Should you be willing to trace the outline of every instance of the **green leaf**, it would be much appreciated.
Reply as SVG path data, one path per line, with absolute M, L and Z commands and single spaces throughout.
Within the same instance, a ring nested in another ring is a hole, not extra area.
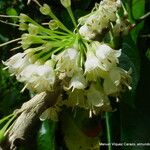
M 139 18 L 144 14 L 145 10 L 145 0 L 123 0 L 123 2 L 127 10 L 129 17 L 130 21 L 134 22 L 136 18 L 137 19 Z
M 127 10 L 129 16 L 129 20 L 133 23 L 135 23 L 135 20 L 139 19 L 140 17 L 144 15 L 145 11 L 145 0 L 123 0 L 123 4 L 124 3 Z M 133 28 L 135 29 L 132 29 L 131 34 L 133 41 L 136 42 L 137 40 L 138 35 L 141 30 L 143 27 L 144 23 L 142 22 L 140 23 Z
M 122 47 L 122 52 L 123 52 L 120 59 L 120 63 L 121 67 L 122 67 L 126 70 L 132 69 L 131 78 L 132 76 L 132 82 L 131 84 L 132 90 L 127 92 L 128 93 L 125 93 L 123 100 L 132 107 L 134 107 L 134 105 L 136 90 L 140 75 L 140 63 L 139 52 L 134 42 L 131 37 L 131 35 L 127 35 L 129 36 L 124 37 Z
M 13 8 L 9 8 L 6 10 L 6 14 L 9 16 L 18 16 L 18 15 L 17 11 Z M 15 22 L 13 23 L 17 22 L 18 19 L 16 18 L 11 18 L 11 21 Z
M 67 147 L 68 149 L 69 150 L 86 150 L 90 149 L 99 150 L 99 140 L 101 140 L 97 137 L 90 137 L 85 135 L 77 124 L 76 121 L 78 120 L 74 120 L 74 117 L 70 111 L 65 111 L 67 110 L 63 111 L 61 118 L 62 120 L 62 130 L 64 135 L 64 139 Z M 81 122 L 80 117 L 82 116 L 77 115 L 79 121 L 80 120 Z M 83 121 L 82 123 L 84 123 Z
M 150 60 L 150 48 L 149 48 L 146 53 L 147 58 Z
M 145 0 L 132 0 L 132 11 L 134 19 L 138 19 L 139 18 L 143 15 L 144 15 L 145 11 Z
M 44 121 L 43 121 L 40 128 L 38 132 L 37 139 L 37 150 L 55 150 L 55 136 L 56 122 L 54 122 L 50 120 L 46 120 Z

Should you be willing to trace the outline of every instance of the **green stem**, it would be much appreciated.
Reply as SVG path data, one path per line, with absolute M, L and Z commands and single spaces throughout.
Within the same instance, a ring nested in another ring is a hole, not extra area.
M 105 116 L 106 126 L 107 138 L 108 146 L 108 150 L 112 150 L 111 141 L 111 131 L 110 127 L 111 129 L 110 124 L 110 116 L 108 112 L 105 112 Z
M 64 25 L 53 13 L 52 10 L 50 14 L 49 12 L 49 16 L 58 22 L 60 28 L 65 31 L 71 34 L 74 34 L 65 26 Z
M 20 38 L 18 38 L 13 40 L 0 44 L 0 47 L 2 47 L 6 45 L 10 44 L 14 42 L 16 42 L 22 39 Z
M 68 7 L 67 10 L 70 16 L 75 28 L 77 28 L 77 26 L 74 16 L 72 12 L 71 7 Z

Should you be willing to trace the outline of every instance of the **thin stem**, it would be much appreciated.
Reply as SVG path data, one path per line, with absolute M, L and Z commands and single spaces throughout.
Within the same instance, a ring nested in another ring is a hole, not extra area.
M 7 18 L 19 18 L 19 16 L 12 16 L 4 15 L 0 15 L 0 17 Z
M 8 119 L 14 115 L 12 114 L 9 115 L 5 117 L 0 120 L 0 124 L 7 120 Z
M 75 28 L 77 28 L 77 24 L 75 20 L 75 18 L 72 11 L 71 7 L 68 7 L 67 10 L 70 16 Z
M 33 2 L 35 2 L 39 7 L 43 7 L 42 6 L 37 0 L 33 0 Z M 27 0 L 29 1 L 28 5 L 29 4 L 31 0 Z
M 6 24 L 18 27 L 19 25 L 18 24 L 10 23 L 6 21 L 0 20 L 0 22 Z
M 14 42 L 16 42 L 22 39 L 20 38 L 18 38 L 4 43 L 2 44 L 0 44 L 0 47 L 2 47 L 6 45 L 10 44 Z
M 150 12 L 149 12 L 145 14 L 135 21 L 135 23 L 133 23 L 130 27 L 130 31 L 133 29 L 144 20 L 149 17 L 150 17 Z
M 65 26 L 64 25 L 53 13 L 52 10 L 50 14 L 49 12 L 49 16 L 54 19 L 57 20 L 57 21 L 60 26 L 59 27 L 63 30 L 71 34 L 73 33 Z
M 61 29 L 71 34 L 74 34 L 69 30 L 67 29 L 55 15 L 51 12 L 50 14 L 49 12 L 49 16 L 54 19 L 58 21 L 57 22 L 59 23 Z M 46 30 L 51 33 L 53 32 L 57 32 L 61 34 L 62 34 L 62 32 L 49 30 L 50 29 L 46 29 L 35 21 L 31 18 L 29 17 L 31 23 L 35 24 L 36 25 L 41 28 L 41 29 Z M 64 32 L 64 34 L 65 34 L 65 33 Z
M 13 48 L 9 51 L 12 51 L 22 48 L 22 46 L 18 46 L 18 47 Z
M 15 119 L 16 115 L 13 114 L 12 118 L 9 120 L 1 130 L 5 132 L 6 130 L 9 126 L 11 122 Z
M 139 18 L 139 20 L 143 20 L 148 17 L 150 17 L 150 12 L 149 12 L 145 14 Z
M 105 112 L 105 116 L 106 126 L 107 138 L 108 146 L 108 150 L 112 150 L 111 141 L 111 135 L 110 122 L 110 117 L 108 112 Z

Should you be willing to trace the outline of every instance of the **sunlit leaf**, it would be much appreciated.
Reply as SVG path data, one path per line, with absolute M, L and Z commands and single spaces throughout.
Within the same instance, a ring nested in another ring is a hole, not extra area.
M 37 150 L 55 150 L 55 136 L 56 122 L 50 121 L 52 120 L 47 120 L 43 121 L 39 130 L 37 137 Z

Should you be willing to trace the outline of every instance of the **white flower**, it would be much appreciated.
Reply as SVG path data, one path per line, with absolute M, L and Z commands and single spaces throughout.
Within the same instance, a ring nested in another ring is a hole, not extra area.
M 21 82 L 30 81 L 30 83 L 33 79 L 34 81 L 34 77 L 36 73 L 36 71 L 39 66 L 35 64 L 31 64 L 27 66 L 20 72 L 21 73 L 17 75 L 17 80 Z
M 86 55 L 85 68 L 85 72 L 89 72 L 93 70 L 98 69 L 100 67 L 100 63 L 98 59 L 93 52 L 93 51 L 88 50 Z
M 101 63 L 102 64 L 101 68 L 103 68 L 103 70 L 107 71 L 111 68 L 117 65 L 118 62 L 119 64 L 118 56 L 119 58 L 121 54 L 121 50 L 113 50 L 112 48 L 105 44 L 101 44 L 98 42 L 93 42 L 92 44 L 94 50 L 95 48 L 95 52 L 97 57 Z
M 75 73 L 71 79 L 69 86 L 68 90 L 69 89 L 72 88 L 72 91 L 74 91 L 74 89 L 82 89 L 86 88 L 87 84 L 82 72 L 81 71 L 76 73 Z
M 102 1 L 101 1 L 99 5 L 96 5 L 92 12 L 89 14 L 85 16 L 80 18 L 78 21 L 80 25 L 84 25 L 79 29 L 80 34 L 86 39 L 93 39 L 96 35 L 97 34 L 102 34 L 100 33 L 104 30 L 103 29 L 109 28 L 110 24 L 110 21 L 114 22 L 115 20 L 116 22 L 117 16 L 116 18 L 116 13 L 121 4 L 120 5 L 119 1 L 104 0 Z
M 113 32 L 114 36 L 127 35 L 130 29 L 130 25 L 128 21 L 129 20 L 122 20 L 119 18 L 118 18 L 115 25 L 113 27 Z
M 63 79 L 61 77 L 63 76 L 64 77 L 66 76 L 71 77 L 76 70 L 79 70 L 77 62 L 79 54 L 77 50 L 78 49 L 73 48 L 69 48 L 65 50 L 56 56 L 53 56 L 54 58 L 57 62 L 56 66 L 56 70 L 59 74 L 59 78 Z
M 87 80 L 97 80 L 97 78 L 101 76 L 105 76 L 106 71 L 105 73 L 102 69 L 103 66 L 102 65 L 92 50 L 91 49 L 87 51 L 85 65 L 85 73 Z
M 26 86 L 25 87 L 30 90 L 33 91 L 39 92 L 46 91 L 52 91 L 53 89 L 53 85 L 55 81 L 55 73 L 53 68 L 53 64 L 51 60 L 47 61 L 44 65 L 34 64 L 28 65 L 17 77 L 17 79 L 21 82 L 25 82 Z
M 30 64 L 29 61 L 29 60 L 28 56 L 23 53 L 18 53 L 16 54 L 7 60 L 8 61 L 3 62 L 4 66 L 5 64 L 9 70 L 10 73 L 13 74 L 17 75 L 19 73 L 28 65 Z
M 90 28 L 86 25 L 84 25 L 80 27 L 79 32 L 83 37 L 87 40 L 93 39 L 96 35 L 91 28 Z
M 109 105 L 109 100 L 105 93 L 104 92 L 100 84 L 98 83 L 93 83 L 89 86 L 91 87 L 87 90 L 87 100 L 89 104 L 89 106 L 93 106 L 100 107 L 106 104 Z
M 129 90 L 131 90 L 131 86 L 130 88 L 129 83 L 131 79 L 131 78 L 129 74 L 129 72 L 128 72 L 123 69 L 118 67 L 116 67 L 112 68 L 109 72 L 108 78 L 107 76 L 104 80 L 104 81 L 103 85 L 105 93 L 108 95 L 117 96 L 119 95 L 119 93 L 124 91 L 124 87 L 128 87 Z

